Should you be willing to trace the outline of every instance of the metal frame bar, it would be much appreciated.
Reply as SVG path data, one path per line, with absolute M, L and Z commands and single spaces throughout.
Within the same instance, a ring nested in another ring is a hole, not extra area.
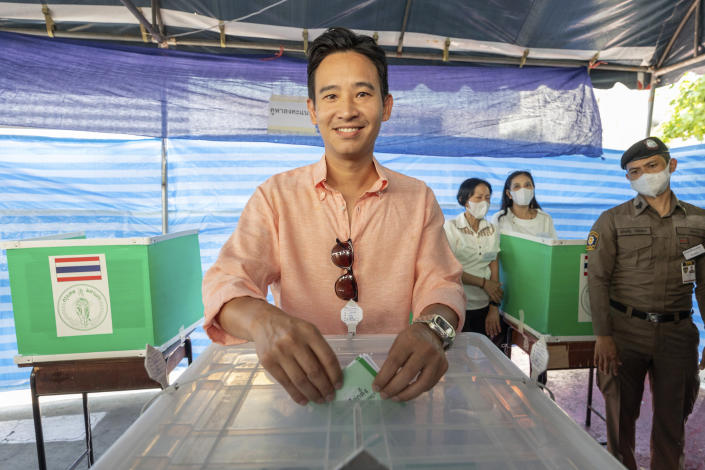
M 165 34 L 165 25 L 162 18 L 161 13 L 161 9 L 160 0 L 153 0 L 153 7 L 155 11 L 157 26 L 158 30 L 162 36 L 166 37 Z
M 653 115 L 655 95 L 656 84 L 658 83 L 658 79 L 655 74 L 652 73 L 651 76 L 649 90 L 648 107 L 646 129 L 646 133 L 645 137 L 649 137 L 651 134 L 651 129 L 653 121 Z
M 670 52 L 673 45 L 680 34 L 686 23 L 695 10 L 700 1 L 701 0 L 694 0 L 693 2 L 679 24 L 663 52 L 656 65 L 655 69 L 660 69 L 664 62 Z
M 700 24 L 701 14 L 702 0 L 697 1 L 697 6 L 695 11 L 695 15 L 694 34 L 693 57 L 697 57 L 700 47 L 700 38 L 699 40 L 700 32 Z
M 168 178 L 167 151 L 166 136 L 162 136 L 161 141 L 161 192 L 162 214 L 162 234 L 168 234 Z
M 661 68 L 655 70 L 654 73 L 657 77 L 659 77 L 668 73 L 693 65 L 697 65 L 701 63 L 705 64 L 705 54 L 702 54 L 695 57 Z
M 407 0 L 402 25 L 400 30 L 400 34 L 396 52 L 397 56 L 401 55 L 402 53 L 404 36 L 407 25 L 411 7 L 412 0 Z
M 514 65 L 519 66 L 521 62 L 521 57 L 490 57 L 474 55 L 462 55 L 449 53 L 448 62 L 496 64 Z M 290 52 L 301 53 L 303 49 L 303 45 L 285 46 L 273 43 L 253 43 L 238 41 L 228 41 L 225 48 Z M 142 38 L 138 36 L 101 34 L 81 32 L 56 31 L 54 36 L 68 38 L 134 42 L 142 42 Z M 585 67 L 589 66 L 589 61 L 571 60 L 555 60 L 526 58 L 524 66 L 571 67 Z M 443 58 L 442 50 L 437 53 L 424 53 L 404 52 L 398 56 L 395 51 L 387 51 L 387 57 L 392 58 L 441 62 Z M 200 46 L 221 48 L 220 40 L 192 40 L 169 38 L 166 42 L 170 47 L 179 46 Z M 653 68 L 645 66 L 634 66 L 610 64 L 601 64 L 598 69 L 603 70 L 654 73 Z M 44 35 L 41 31 L 24 28 L 0 28 L 0 31 L 4 31 L 35 35 Z
M 46 458 L 43 435 L 43 431 L 38 397 L 36 385 L 36 376 L 35 369 L 33 366 L 30 378 L 30 384 L 34 425 L 35 431 L 35 442 L 37 450 L 38 464 L 39 470 L 47 470 L 46 462 Z
M 165 41 L 165 39 L 160 32 L 155 30 L 149 22 L 140 11 L 134 4 L 131 0 L 120 0 L 125 6 L 136 18 L 152 36 L 153 40 L 156 40 L 159 44 L 163 44 Z

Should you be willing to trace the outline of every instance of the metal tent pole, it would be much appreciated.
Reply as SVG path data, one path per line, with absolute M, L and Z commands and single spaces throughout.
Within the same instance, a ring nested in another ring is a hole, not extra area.
M 161 196 L 162 234 L 168 234 L 168 189 L 167 158 L 167 141 L 166 137 L 162 137 L 161 142 Z
M 647 122 L 646 127 L 646 133 L 645 137 L 649 137 L 651 134 L 651 130 L 653 118 L 653 112 L 655 95 L 655 91 L 657 80 L 656 76 L 652 72 L 650 82 L 650 88 L 648 102 Z

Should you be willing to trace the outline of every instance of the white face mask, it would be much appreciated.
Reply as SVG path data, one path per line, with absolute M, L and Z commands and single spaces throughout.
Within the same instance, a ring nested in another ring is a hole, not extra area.
M 487 213 L 490 205 L 487 201 L 476 202 L 468 201 L 466 205 L 467 211 L 476 219 L 483 219 Z
M 510 191 L 511 196 L 514 203 L 521 206 L 525 206 L 529 205 L 534 196 L 534 190 L 527 188 L 522 188 L 516 191 Z
M 640 194 L 649 197 L 655 197 L 663 193 L 668 187 L 670 180 L 670 176 L 669 165 L 663 171 L 656 173 L 643 173 L 638 179 L 630 181 L 631 187 Z

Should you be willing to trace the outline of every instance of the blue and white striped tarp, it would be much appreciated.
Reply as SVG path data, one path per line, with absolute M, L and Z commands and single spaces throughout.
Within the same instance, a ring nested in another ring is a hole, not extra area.
M 88 237 L 121 237 L 154 235 L 161 232 L 160 166 L 161 142 L 155 139 L 129 140 L 85 140 L 0 136 L 0 238 L 10 240 L 83 230 Z M 618 164 L 621 152 L 606 150 L 603 159 L 574 156 L 539 159 L 511 158 L 498 159 L 478 157 L 468 158 L 376 154 L 383 165 L 424 181 L 433 189 L 446 217 L 455 217 L 462 209 L 455 200 L 458 186 L 464 179 L 475 176 L 488 180 L 494 189 L 491 212 L 497 211 L 504 180 L 509 173 L 518 169 L 530 169 L 535 177 L 537 198 L 546 211 L 552 215 L 560 238 L 585 239 L 593 222 L 602 211 L 634 196 Z M 279 144 L 169 139 L 167 148 L 168 162 L 169 232 L 198 228 L 204 272 L 214 262 L 220 248 L 235 227 L 245 204 L 256 187 L 273 174 L 314 162 L 321 157 L 322 148 Z M 0 389 L 28 387 L 29 370 L 16 368 L 11 358 L 17 353 L 5 253 L 0 254 Z M 705 180 L 705 145 L 672 150 L 672 155 L 680 161 L 672 181 L 674 190 L 684 200 L 705 208 L 705 195 L 698 188 L 698 181 Z M 192 337 L 196 355 L 210 343 L 200 328 Z M 700 316 L 695 315 L 701 331 L 701 344 L 705 344 L 705 333 Z

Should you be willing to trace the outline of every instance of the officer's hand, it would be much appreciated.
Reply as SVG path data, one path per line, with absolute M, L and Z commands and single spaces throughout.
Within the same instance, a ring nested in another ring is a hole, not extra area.
M 502 299 L 503 295 L 503 291 L 501 287 L 501 282 L 488 279 L 486 279 L 483 287 L 487 294 L 489 295 L 491 300 L 495 302 L 500 303 Z
M 705 370 L 705 347 L 703 348 L 702 357 L 699 365 L 699 369 L 701 370 Z
M 597 336 L 594 355 L 594 364 L 600 372 L 607 375 L 611 374 L 616 376 L 618 373 L 618 366 L 622 364 L 618 357 L 617 349 L 612 336 Z
M 426 325 L 422 323 L 414 323 L 404 330 L 397 336 L 381 369 L 373 382 L 373 389 L 380 392 L 381 397 L 385 399 L 390 398 L 396 401 L 403 401 L 410 400 L 433 387 L 440 379 L 448 368 L 448 363 L 439 337 Z
M 270 309 L 265 313 L 258 315 L 251 330 L 257 353 L 262 365 L 286 390 L 294 401 L 304 406 L 309 400 L 318 403 L 334 400 L 335 390 L 342 386 L 342 372 L 336 356 L 317 328 L 310 323 L 290 316 L 278 309 Z
M 485 330 L 487 334 L 491 339 L 498 335 L 501 331 L 500 318 L 498 310 L 498 306 L 490 305 L 488 314 L 485 321 Z

